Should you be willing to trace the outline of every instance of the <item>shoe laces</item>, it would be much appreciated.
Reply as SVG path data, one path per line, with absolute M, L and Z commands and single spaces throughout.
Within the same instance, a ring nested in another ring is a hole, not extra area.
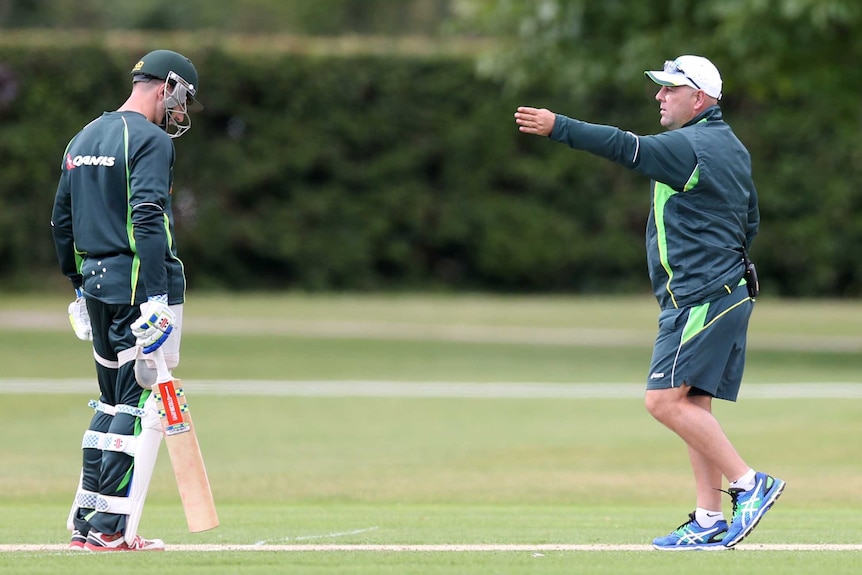
M 696 522 L 695 515 L 696 513 L 692 512 L 688 514 L 688 520 L 677 527 L 673 532 L 683 532 L 690 525 L 694 522 Z
M 745 490 L 738 488 L 734 488 L 732 487 L 727 490 L 721 489 L 717 489 L 717 490 L 727 494 L 731 497 L 732 507 L 732 517 L 736 517 L 739 505 L 738 501 L 739 495 L 745 491 Z

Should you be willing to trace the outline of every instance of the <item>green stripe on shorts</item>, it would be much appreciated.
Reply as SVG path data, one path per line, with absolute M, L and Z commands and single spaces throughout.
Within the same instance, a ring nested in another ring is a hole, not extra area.
M 691 308 L 689 314 L 682 336 L 681 344 L 684 344 L 705 328 L 708 310 L 709 310 L 710 303 L 706 303 Z

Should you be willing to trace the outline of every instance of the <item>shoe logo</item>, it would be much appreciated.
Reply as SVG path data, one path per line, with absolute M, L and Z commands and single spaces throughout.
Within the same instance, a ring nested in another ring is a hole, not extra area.
M 694 545 L 710 543 L 716 541 L 720 541 L 723 537 L 725 529 L 724 527 L 716 526 L 715 527 L 698 532 L 692 531 L 686 531 L 679 534 L 680 536 L 677 545 Z
M 762 494 L 763 482 L 763 478 L 758 478 L 754 487 L 750 490 L 739 493 L 738 498 L 741 499 L 746 495 L 751 494 L 747 498 L 742 501 L 737 501 L 738 508 L 735 509 L 734 520 L 739 519 L 744 528 L 757 520 L 759 516 L 761 505 L 763 501 Z

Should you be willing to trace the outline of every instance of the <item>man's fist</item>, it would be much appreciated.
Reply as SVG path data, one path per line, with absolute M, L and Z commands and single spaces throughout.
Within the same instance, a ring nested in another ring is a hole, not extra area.
M 153 352 L 163 344 L 171 334 L 176 318 L 175 314 L 171 311 L 166 302 L 167 296 L 157 296 L 151 298 L 141 306 L 142 315 L 132 324 L 132 331 L 137 339 L 137 345 L 143 348 L 145 354 Z

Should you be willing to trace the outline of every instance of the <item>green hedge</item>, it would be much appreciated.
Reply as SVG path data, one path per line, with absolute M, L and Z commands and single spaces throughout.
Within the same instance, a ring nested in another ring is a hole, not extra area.
M 197 64 L 206 111 L 193 117 L 193 129 L 177 141 L 174 199 L 179 245 L 191 289 L 416 290 L 478 290 L 516 292 L 649 292 L 642 238 L 649 203 L 647 181 L 610 163 L 516 131 L 511 114 L 519 103 L 537 104 L 586 119 L 644 132 L 659 130 L 657 110 L 649 86 L 610 98 L 600 94 L 586 110 L 567 110 L 565 95 L 506 93 L 495 83 L 477 78 L 470 58 L 453 56 L 321 55 L 235 51 L 211 46 L 184 50 Z M 817 111 L 800 109 L 788 101 L 762 110 L 741 96 L 725 104 L 725 114 L 752 152 L 762 204 L 763 231 L 754 248 L 766 295 L 859 295 L 862 285 L 856 254 L 862 250 L 858 169 L 851 164 L 856 149 L 851 131 L 818 124 Z M 17 97 L 6 105 L 0 102 L 0 271 L 3 289 L 27 289 L 60 284 L 48 222 L 63 148 L 73 134 L 101 111 L 116 108 L 129 93 L 128 68 L 143 51 L 96 44 L 64 48 L 0 46 L 0 65 L 18 79 Z

